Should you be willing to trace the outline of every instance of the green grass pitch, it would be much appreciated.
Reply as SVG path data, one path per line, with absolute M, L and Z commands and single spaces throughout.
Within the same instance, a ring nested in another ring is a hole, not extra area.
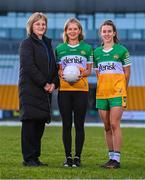
M 82 155 L 82 167 L 78 168 L 66 168 L 62 166 L 64 159 L 64 152 L 61 135 L 62 127 L 46 127 L 44 135 L 42 141 L 42 149 L 41 160 L 48 163 L 48 167 L 23 167 L 21 163 L 22 162 L 20 138 L 21 131 L 21 127 L 13 127 L 1 126 L 0 129 L 0 179 L 145 179 L 145 128 L 122 128 L 123 134 L 123 144 L 121 152 L 121 169 L 103 169 L 98 166 L 108 160 L 107 154 L 107 150 L 104 139 L 104 133 L 103 128 L 99 127 L 85 127 L 85 142 Z M 73 130 L 73 148 L 74 146 L 74 128 Z

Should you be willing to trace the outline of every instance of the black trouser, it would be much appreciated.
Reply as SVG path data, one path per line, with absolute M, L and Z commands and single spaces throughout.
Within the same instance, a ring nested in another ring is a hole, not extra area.
M 87 109 L 88 99 L 88 92 L 72 91 L 60 91 L 58 95 L 58 103 L 62 119 L 63 125 L 63 132 L 62 137 L 63 135 L 63 140 L 65 151 L 66 156 L 71 156 L 72 142 L 71 129 L 72 131 L 72 122 L 74 116 L 74 123 L 76 135 L 75 138 L 75 156 L 81 156 L 81 154 L 84 142 L 85 136 L 84 127 L 85 117 Z
M 32 121 L 26 120 L 28 121 L 23 121 L 22 124 L 21 138 L 21 142 L 23 158 L 26 161 L 33 160 L 37 160 L 41 153 L 41 140 L 44 130 L 45 126 L 45 122 L 41 121 Z

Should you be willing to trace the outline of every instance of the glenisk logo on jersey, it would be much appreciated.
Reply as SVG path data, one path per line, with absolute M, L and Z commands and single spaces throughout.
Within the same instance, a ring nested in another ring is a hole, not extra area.
M 115 63 L 108 63 L 106 64 L 99 64 L 98 69 L 99 67 L 99 71 L 113 70 L 116 70 L 115 65 Z
M 75 56 L 73 57 L 69 57 L 67 55 L 63 61 L 64 64 L 73 63 L 74 63 L 82 64 L 82 60 L 83 62 L 82 57 Z

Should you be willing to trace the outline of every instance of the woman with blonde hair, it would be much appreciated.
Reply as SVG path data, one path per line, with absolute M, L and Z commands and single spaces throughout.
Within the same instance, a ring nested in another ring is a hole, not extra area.
M 47 28 L 47 17 L 42 13 L 36 12 L 29 17 L 26 28 L 28 37 L 27 39 L 23 40 L 20 46 L 20 60 L 19 83 L 19 89 L 20 111 L 20 119 L 22 122 L 21 141 L 23 160 L 23 166 L 44 166 L 48 164 L 42 163 L 39 159 L 41 152 L 41 140 L 45 127 L 45 123 L 50 123 L 50 106 L 51 94 L 54 90 L 54 89 L 58 87 L 59 81 L 55 59 L 52 48 L 51 43 L 51 39 L 48 39 L 45 35 Z
M 58 96 L 58 103 L 62 119 L 63 127 L 63 141 L 65 152 L 66 160 L 65 158 L 64 165 L 66 167 L 79 167 L 81 164 L 81 155 L 85 137 L 84 127 L 85 117 L 87 109 L 88 97 L 88 91 L 89 89 L 87 77 L 91 74 L 92 63 L 92 50 L 91 46 L 83 41 L 84 37 L 83 35 L 83 31 L 81 23 L 76 18 L 72 18 L 67 20 L 64 27 L 63 39 L 64 43 L 59 44 L 56 49 L 56 53 L 57 61 L 59 69 L 60 84 Z M 66 69 L 69 67 L 70 72 L 74 67 L 78 68 L 80 75 L 73 81 L 68 80 L 68 75 L 65 75 Z M 71 133 L 73 120 L 74 120 L 75 132 L 75 148 L 74 159 L 72 156 L 72 137 Z

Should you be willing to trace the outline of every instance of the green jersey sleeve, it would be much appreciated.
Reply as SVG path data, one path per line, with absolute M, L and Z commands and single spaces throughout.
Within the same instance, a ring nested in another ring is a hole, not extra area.
M 87 63 L 93 63 L 93 50 L 91 46 L 89 46 L 88 51 L 87 59 Z
M 122 63 L 123 66 L 127 66 L 131 64 L 130 56 L 128 50 L 124 47 L 123 47 L 121 59 Z
M 97 58 L 98 60 L 97 56 L 98 52 L 98 49 L 96 48 L 93 53 L 93 68 L 96 69 L 98 68 L 98 63 Z

